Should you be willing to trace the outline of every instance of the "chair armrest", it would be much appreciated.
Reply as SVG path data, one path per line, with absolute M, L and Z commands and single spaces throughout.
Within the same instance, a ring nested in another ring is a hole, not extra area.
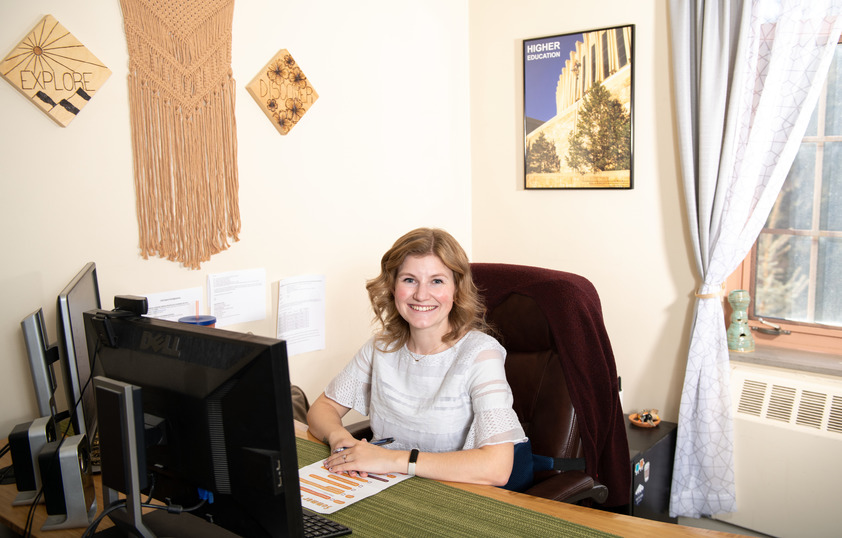
M 346 426 L 346 428 L 351 434 L 351 435 L 357 439 L 366 439 L 370 441 L 372 437 L 372 432 L 370 428 L 370 422 L 366 419 Z
M 530 495 L 572 504 L 585 499 L 591 499 L 600 504 L 606 501 L 608 494 L 608 488 L 581 471 L 567 471 L 553 476 L 534 485 L 525 492 Z

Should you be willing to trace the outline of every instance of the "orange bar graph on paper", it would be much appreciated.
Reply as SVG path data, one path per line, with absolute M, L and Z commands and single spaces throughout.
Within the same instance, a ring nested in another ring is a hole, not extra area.
M 320 480 L 328 484 L 333 487 L 337 488 L 341 488 L 344 490 L 350 490 L 351 488 L 347 486 L 330 481 L 329 479 L 315 474 L 308 475 L 312 478 Z M 343 493 L 340 489 L 339 493 Z
M 346 477 L 363 483 L 369 483 L 369 481 L 364 479 L 360 477 L 357 477 L 346 474 L 343 475 L 346 476 Z
M 342 494 L 343 492 L 341 489 L 330 486 L 328 486 L 318 483 L 312 482 L 302 478 L 299 478 L 300 482 L 305 483 L 316 488 L 336 494 Z
M 358 484 L 344 477 L 344 476 L 334 474 L 329 477 L 331 478 L 338 481 L 349 485 L 354 487 L 358 486 Z
M 359 485 L 352 483 L 349 485 L 338 476 L 336 475 L 329 475 L 329 476 L 322 478 L 327 482 L 342 488 L 346 490 L 352 490 Z
M 302 486 L 300 486 L 300 490 L 312 495 L 329 500 L 331 499 L 331 497 L 327 495 L 317 492 L 311 490 Z

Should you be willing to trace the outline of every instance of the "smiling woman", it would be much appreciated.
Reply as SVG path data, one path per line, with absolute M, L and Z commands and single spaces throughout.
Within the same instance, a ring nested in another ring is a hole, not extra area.
M 381 273 L 366 285 L 375 315 L 382 328 L 376 337 L 377 342 L 382 348 L 399 347 L 408 343 L 410 327 L 397 309 L 395 293 L 397 288 L 398 273 L 408 258 L 432 255 L 451 273 L 454 287 L 452 306 L 448 315 L 450 330 L 441 337 L 444 341 L 452 342 L 470 329 L 487 332 L 484 315 L 472 277 L 468 258 L 461 246 L 450 234 L 443 230 L 426 228 L 420 228 L 403 235 L 381 258 Z
M 504 371 L 505 349 L 489 335 L 466 253 L 454 238 L 443 230 L 420 228 L 400 237 L 381 259 L 381 274 L 367 282 L 369 296 L 380 331 L 365 344 L 313 404 L 308 417 L 311 432 L 330 445 L 333 452 L 324 464 L 331 470 L 363 474 L 367 473 L 402 472 L 437 479 L 495 485 L 506 485 L 512 470 L 514 445 L 527 440 L 512 406 L 512 395 Z M 374 438 L 392 437 L 396 440 L 386 448 L 353 439 L 340 420 L 352 408 L 369 417 Z
M 407 256 L 398 272 L 395 290 L 395 305 L 400 315 L 410 327 L 411 336 L 407 346 L 410 352 L 424 355 L 428 355 L 442 349 L 447 343 L 443 338 L 450 330 L 449 315 L 452 308 L 455 289 L 453 273 L 436 255 L 429 254 L 424 256 Z

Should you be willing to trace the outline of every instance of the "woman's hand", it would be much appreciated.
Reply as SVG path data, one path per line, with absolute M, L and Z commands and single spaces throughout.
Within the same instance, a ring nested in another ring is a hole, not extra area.
M 360 442 L 355 438 L 344 428 L 333 429 L 324 441 L 331 449 L 331 453 L 336 452 L 342 449 L 346 449 Z
M 341 450 L 333 452 L 324 462 L 324 466 L 331 472 L 339 473 L 344 472 L 365 477 L 370 473 L 383 474 L 394 472 L 401 472 L 401 453 L 404 460 L 408 460 L 408 453 L 404 451 L 396 451 L 373 445 L 364 440 L 360 441 L 354 440 L 353 444 Z M 402 466 L 406 467 L 405 461 Z

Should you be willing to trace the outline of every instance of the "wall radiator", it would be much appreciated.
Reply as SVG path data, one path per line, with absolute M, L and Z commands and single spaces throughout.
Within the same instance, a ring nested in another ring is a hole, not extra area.
M 842 378 L 769 367 L 731 362 L 731 389 L 734 418 L 735 468 L 737 503 L 737 512 L 715 516 L 719 520 L 777 537 L 842 537 Z

